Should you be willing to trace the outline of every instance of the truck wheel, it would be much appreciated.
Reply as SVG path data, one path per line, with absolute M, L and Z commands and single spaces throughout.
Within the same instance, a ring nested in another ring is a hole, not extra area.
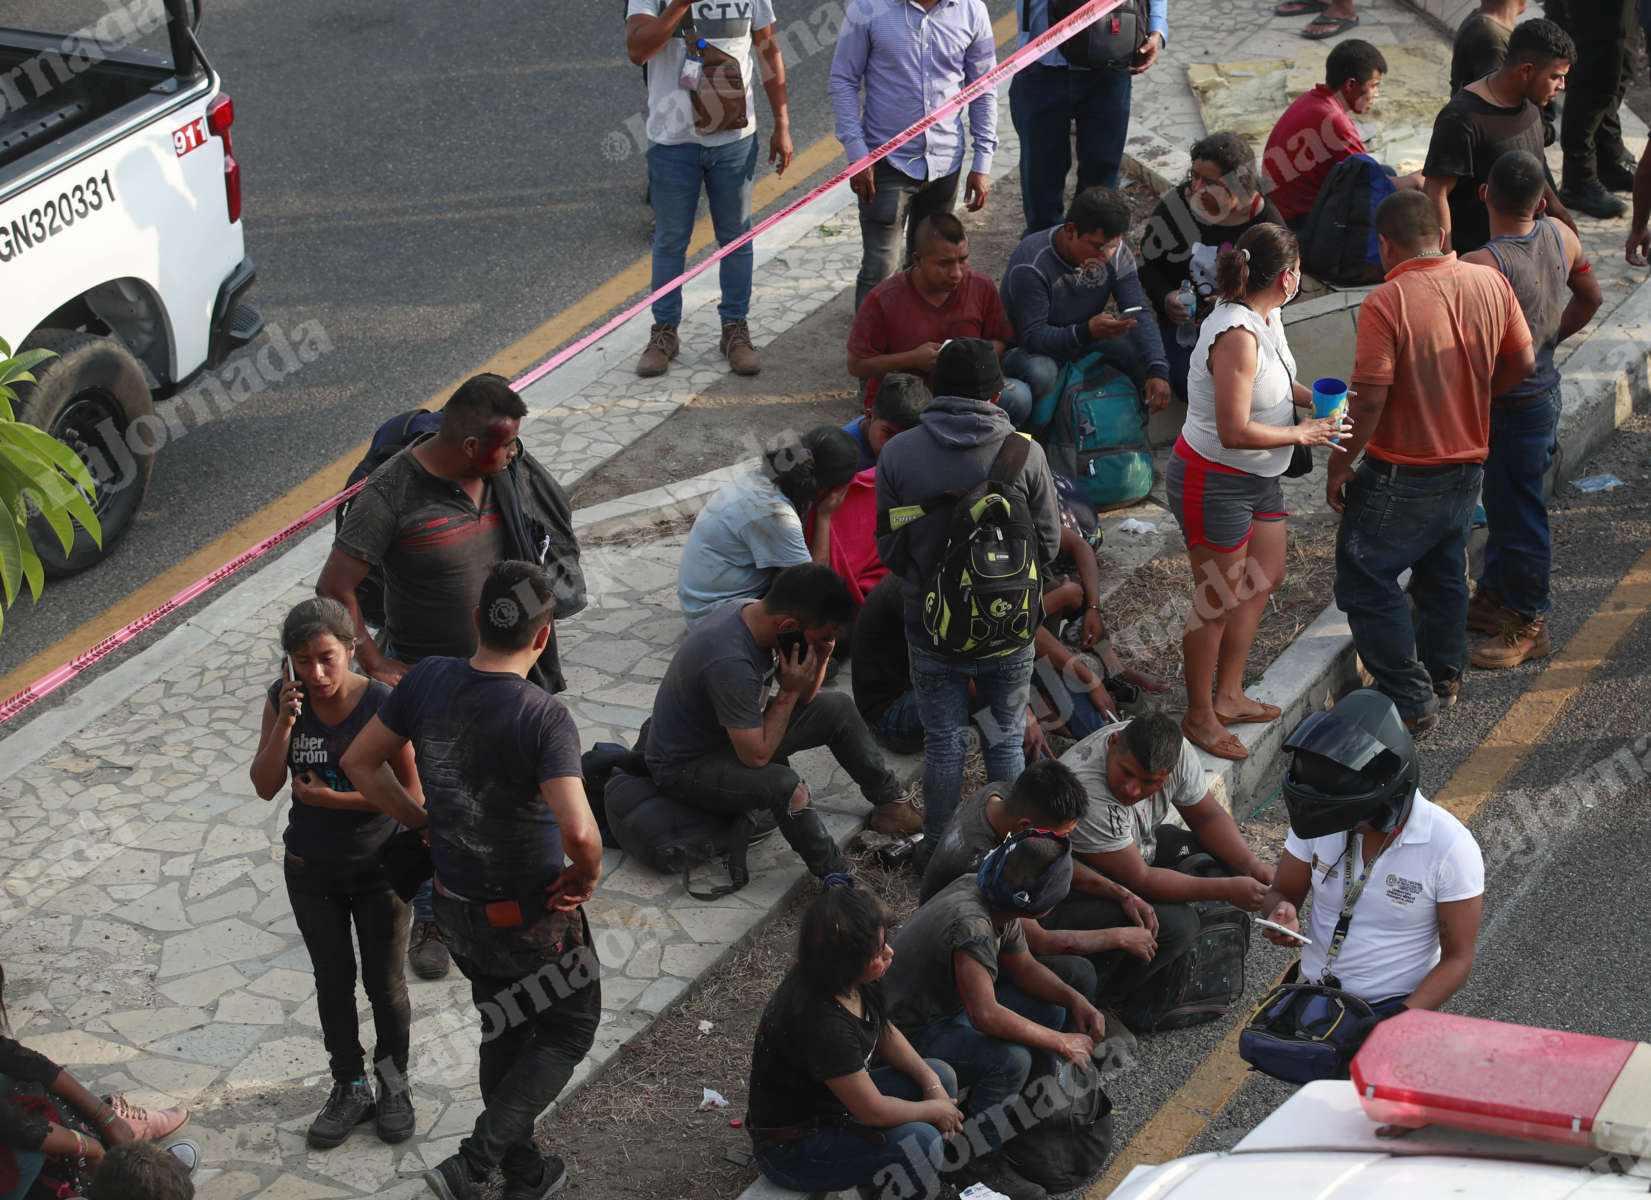
M 105 557 L 131 526 L 145 493 L 153 465 L 154 439 L 127 433 L 135 420 L 153 414 L 152 398 L 143 369 L 136 358 L 114 338 L 72 331 L 48 329 L 35 332 L 24 344 L 24 348 L 50 348 L 59 355 L 35 368 L 37 383 L 17 386 L 16 418 L 42 428 L 69 446 L 87 465 L 98 487 L 94 508 L 102 527 L 102 547 L 76 524 L 74 543 L 68 555 L 44 519 L 36 512 L 29 521 L 30 537 L 48 576 L 61 577 L 85 570 Z

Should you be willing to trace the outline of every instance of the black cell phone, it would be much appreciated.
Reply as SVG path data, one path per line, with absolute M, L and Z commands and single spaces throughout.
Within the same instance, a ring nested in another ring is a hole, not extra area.
M 783 660 L 799 662 L 807 655 L 807 640 L 803 630 L 781 630 L 778 635 L 778 648 Z

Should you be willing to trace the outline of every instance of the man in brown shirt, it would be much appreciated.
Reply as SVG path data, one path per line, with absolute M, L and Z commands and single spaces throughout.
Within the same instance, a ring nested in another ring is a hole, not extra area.
M 1419 734 L 1437 725 L 1439 709 L 1454 703 L 1468 658 L 1465 629 L 1469 596 L 1465 573 L 1466 542 L 1488 452 L 1490 400 L 1525 378 L 1536 364 L 1529 331 L 1513 289 L 1495 269 L 1460 262 L 1445 245 L 1439 214 L 1423 192 L 1397 192 L 1378 206 L 1375 226 L 1387 281 L 1368 296 L 1361 308 L 1349 405 L 1355 431 L 1329 458 L 1327 501 L 1342 517 L 1337 539 L 1335 599 L 1348 618 L 1355 646 L 1379 689 L 1392 699 L 1409 728 Z M 1409 592 L 1418 613 L 1414 624 L 1399 575 L 1411 570 Z

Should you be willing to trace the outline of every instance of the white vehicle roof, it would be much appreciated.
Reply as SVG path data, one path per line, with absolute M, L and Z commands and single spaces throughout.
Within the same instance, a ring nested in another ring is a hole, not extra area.
M 1228 1152 L 1193 1155 L 1158 1166 L 1136 1167 L 1112 1195 L 1112 1200 L 1248 1200 L 1252 1197 L 1327 1200 L 1419 1200 L 1447 1196 L 1457 1200 L 1557 1200 L 1580 1197 L 1646 1195 L 1646 1166 L 1636 1166 L 1632 1175 L 1589 1172 L 1590 1164 L 1607 1171 L 1601 1151 L 1431 1126 L 1390 1137 L 1364 1113 L 1351 1081 L 1323 1081 L 1306 1085 Z

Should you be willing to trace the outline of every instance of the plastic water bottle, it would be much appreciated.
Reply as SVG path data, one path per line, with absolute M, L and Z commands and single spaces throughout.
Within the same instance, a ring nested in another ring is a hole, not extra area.
M 1196 345 L 1199 331 L 1198 323 L 1195 317 L 1196 303 L 1196 296 L 1189 280 L 1183 280 L 1180 288 L 1175 297 L 1177 303 L 1188 315 L 1187 320 L 1177 328 L 1176 335 L 1178 343 L 1182 346 L 1191 348 Z

